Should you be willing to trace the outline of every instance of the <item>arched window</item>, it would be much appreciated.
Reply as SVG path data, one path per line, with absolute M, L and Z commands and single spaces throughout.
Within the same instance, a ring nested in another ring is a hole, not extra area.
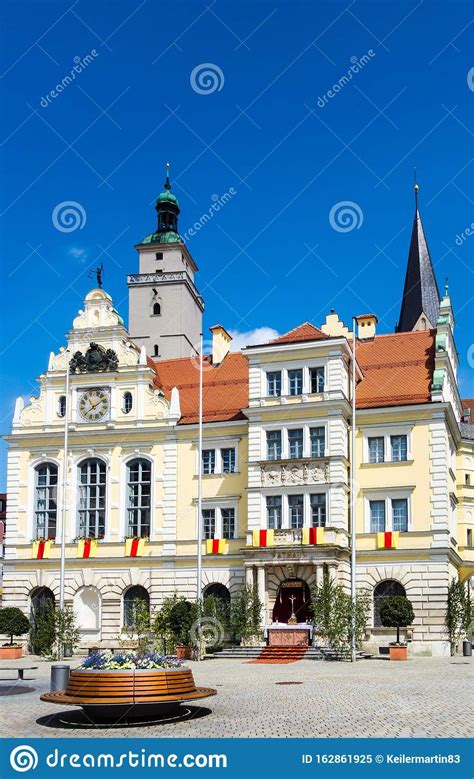
M 158 344 L 154 344 L 154 356 L 157 357 L 159 356 L 159 349 Z
M 106 485 L 106 464 L 101 460 L 93 458 L 84 461 L 78 466 L 79 496 L 79 536 L 102 538 L 105 534 Z
M 58 469 L 56 465 L 52 463 L 43 463 L 35 468 L 35 484 L 34 507 L 35 536 L 39 539 L 45 540 L 49 538 L 54 539 L 56 535 L 57 513 L 57 493 Z
M 161 304 L 157 302 L 156 301 L 153 305 L 153 316 L 160 316 L 161 314 Z
M 230 605 L 231 598 L 230 593 L 227 587 L 220 583 L 213 583 L 206 586 L 203 595 L 204 598 L 212 596 L 221 601 L 223 605 L 227 606 Z
M 66 396 L 62 394 L 59 398 L 58 403 L 58 416 L 61 417 L 65 417 L 66 413 Z
M 380 608 L 384 598 L 395 596 L 405 596 L 406 594 L 404 587 L 397 581 L 393 580 L 385 580 L 376 585 L 373 596 L 374 618 L 374 627 L 382 627 L 380 616 Z
M 135 626 L 137 612 L 138 614 L 143 610 L 149 612 L 150 604 L 149 594 L 145 588 L 141 586 L 133 586 L 125 591 L 123 598 L 123 623 L 125 628 L 131 628 Z
M 123 412 L 126 414 L 130 413 L 132 409 L 133 405 L 133 401 L 132 394 L 129 392 L 125 392 L 123 396 Z
M 31 651 L 35 654 L 42 652 L 51 652 L 54 640 L 54 631 L 51 626 L 52 622 L 51 616 L 55 605 L 55 600 L 53 592 L 48 587 L 37 587 L 30 592 L 30 643 Z
M 126 535 L 142 537 L 149 536 L 150 532 L 151 477 L 151 464 L 148 460 L 137 458 L 127 463 L 127 526 Z

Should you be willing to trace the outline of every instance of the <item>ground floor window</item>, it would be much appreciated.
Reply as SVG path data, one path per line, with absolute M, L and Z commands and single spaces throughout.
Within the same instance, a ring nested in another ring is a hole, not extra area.
M 381 627 L 382 625 L 380 617 L 380 609 L 384 599 L 393 596 L 405 596 L 406 594 L 404 587 L 397 580 L 385 580 L 377 584 L 374 589 L 373 602 L 373 607 L 374 611 L 373 615 L 374 621 L 374 627 Z
M 123 600 L 123 624 L 125 628 L 132 628 L 135 624 L 136 620 L 136 616 L 141 610 L 145 610 L 149 612 L 150 604 L 149 594 L 145 588 L 141 586 L 132 586 L 124 593 Z

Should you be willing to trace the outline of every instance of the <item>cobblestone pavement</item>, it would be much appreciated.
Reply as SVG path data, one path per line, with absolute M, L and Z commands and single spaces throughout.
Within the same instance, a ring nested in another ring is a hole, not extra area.
M 469 658 L 422 658 L 396 663 L 383 660 L 358 661 L 357 665 L 304 660 L 291 665 L 248 665 L 239 660 L 211 660 L 200 663 L 190 662 L 197 686 L 217 687 L 218 695 L 203 701 L 203 705 L 184 705 L 182 718 L 134 727 L 128 725 L 99 727 L 89 724 L 78 708 L 44 703 L 39 700 L 39 695 L 49 689 L 49 663 L 24 659 L 17 664 L 38 664 L 38 670 L 26 672 L 26 681 L 5 681 L 14 674 L 2 670 L 2 666 L 12 665 L 10 661 L 0 661 L 1 733 L 3 737 L 89 737 L 93 736 L 188 737 L 472 737 L 474 733 L 472 682 L 474 665 Z

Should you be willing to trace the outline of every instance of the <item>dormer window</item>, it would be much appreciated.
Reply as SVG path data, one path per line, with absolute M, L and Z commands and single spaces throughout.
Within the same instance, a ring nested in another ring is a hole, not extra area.
M 58 403 L 58 416 L 63 418 L 64 416 L 65 418 L 66 410 L 66 396 L 62 394 L 59 398 Z
M 133 398 L 131 392 L 125 392 L 123 396 L 123 412 L 128 415 L 131 411 L 133 406 Z

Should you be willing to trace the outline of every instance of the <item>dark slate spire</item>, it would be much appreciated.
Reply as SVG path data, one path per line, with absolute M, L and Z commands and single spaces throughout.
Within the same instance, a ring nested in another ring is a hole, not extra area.
M 180 212 L 179 203 L 176 197 L 171 191 L 171 186 L 169 174 L 170 163 L 166 163 L 166 176 L 163 190 L 156 200 L 156 209 L 158 217 L 158 221 L 157 230 L 143 239 L 142 244 L 169 243 L 174 243 L 183 242 L 178 232 L 178 217 Z
M 424 232 L 418 205 L 418 195 L 419 187 L 416 182 L 414 186 L 415 196 L 415 210 L 402 303 L 397 331 L 410 331 L 414 329 L 424 329 L 436 327 L 439 314 L 440 302 L 440 296 L 432 263 Z M 427 323 L 422 322 L 421 317 L 425 319 Z

